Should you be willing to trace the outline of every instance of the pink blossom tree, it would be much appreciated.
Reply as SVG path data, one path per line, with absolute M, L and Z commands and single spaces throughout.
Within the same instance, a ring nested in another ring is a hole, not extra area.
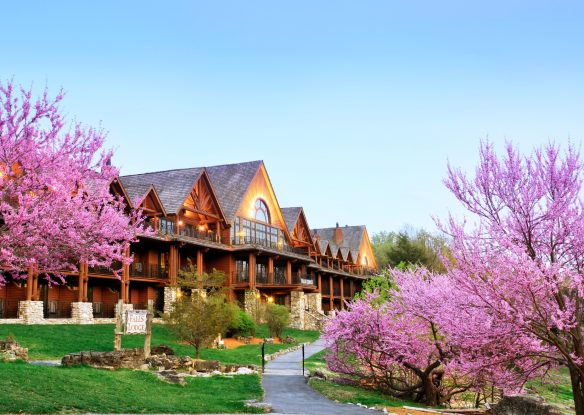
M 32 266 L 53 282 L 63 281 L 63 271 L 77 272 L 80 260 L 91 266 L 112 267 L 114 263 L 127 264 L 132 261 L 125 252 L 141 230 L 142 220 L 140 212 L 130 209 L 122 199 L 111 195 L 110 185 L 118 177 L 118 171 L 109 164 L 113 153 L 102 150 L 104 135 L 102 131 L 77 124 L 66 127 L 65 120 L 59 106 L 63 93 L 51 98 L 46 90 L 40 98 L 34 99 L 30 90 L 16 89 L 12 82 L 0 85 L 0 268 L 16 275 Z M 0 285 L 5 282 L 0 273 Z M 114 271 L 119 274 L 121 265 Z
M 332 370 L 358 380 L 361 385 L 377 388 L 395 397 L 422 402 L 434 406 L 448 403 L 455 395 L 468 391 L 480 393 L 489 385 L 506 390 L 519 390 L 527 379 L 541 374 L 548 366 L 529 354 L 517 355 L 517 350 L 539 350 L 528 338 L 509 335 L 509 327 L 496 324 L 496 318 L 481 308 L 474 307 L 471 298 L 461 295 L 448 275 L 435 275 L 422 268 L 403 271 L 393 270 L 395 286 L 381 292 L 369 293 L 352 303 L 325 326 L 325 335 L 331 351 L 327 356 L 327 363 Z
M 480 150 L 480 161 L 473 178 L 469 178 L 459 170 L 449 167 L 446 185 L 472 215 L 473 225 L 470 229 L 451 218 L 443 227 L 452 237 L 452 262 L 449 266 L 448 276 L 451 285 L 468 301 L 457 308 L 457 313 L 478 310 L 490 320 L 490 327 L 500 331 L 499 340 L 506 344 L 506 356 L 510 363 L 530 358 L 542 365 L 559 365 L 569 368 L 577 414 L 584 415 L 584 214 L 581 196 L 582 186 L 582 165 L 577 151 L 570 145 L 563 154 L 555 144 L 543 147 L 524 157 L 510 144 L 504 156 L 498 157 L 490 143 L 482 143 Z M 484 355 L 465 359 L 476 363 L 477 368 L 486 367 L 499 357 Z M 485 342 L 490 338 L 480 320 L 476 330 L 466 334 Z M 449 330 L 456 332 L 455 323 L 444 323 Z M 473 342 L 460 339 L 462 346 Z M 481 340 L 481 332 L 488 335 Z

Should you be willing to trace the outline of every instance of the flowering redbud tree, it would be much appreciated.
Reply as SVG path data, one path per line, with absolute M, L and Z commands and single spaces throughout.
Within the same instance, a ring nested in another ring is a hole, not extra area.
M 522 157 L 512 145 L 508 145 L 504 156 L 498 157 L 490 143 L 482 143 L 480 150 L 480 161 L 473 178 L 469 178 L 459 170 L 450 167 L 445 184 L 472 215 L 473 227 L 469 231 L 464 223 L 459 223 L 452 218 L 443 227 L 452 237 L 452 260 L 448 274 L 452 286 L 471 299 L 466 309 L 481 309 L 492 321 L 492 326 L 502 330 L 500 339 L 508 343 L 508 357 L 518 360 L 530 356 L 543 364 L 564 366 L 569 369 L 577 415 L 584 415 L 584 214 L 581 196 L 583 171 L 578 152 L 570 145 L 563 153 L 556 145 L 548 145 Z M 487 358 L 482 366 L 490 364 Z
M 114 263 L 128 264 L 132 261 L 125 252 L 140 231 L 143 223 L 140 212 L 129 209 L 123 200 L 110 194 L 110 185 L 118 176 L 118 170 L 110 165 L 112 152 L 102 150 L 104 135 L 102 131 L 77 124 L 66 126 L 59 104 L 63 97 L 62 92 L 52 99 L 46 91 L 40 98 L 34 99 L 30 90 L 15 87 L 12 82 L 0 85 L 0 267 L 16 275 L 32 266 L 52 282 L 63 281 L 63 271 L 77 272 L 81 260 L 92 266 L 112 267 Z M 0 274 L 0 285 L 5 282 Z M 114 271 L 119 274 L 119 264 Z
M 349 304 L 347 310 L 339 312 L 336 318 L 329 321 L 325 328 L 325 336 L 331 352 L 327 355 L 327 363 L 332 370 L 358 380 L 359 384 L 381 390 L 393 396 L 434 406 L 449 403 L 455 395 L 469 391 L 480 393 L 488 386 L 496 385 L 499 389 L 518 390 L 528 378 L 541 374 L 545 366 L 528 356 L 517 358 L 514 347 L 531 346 L 524 338 L 507 338 L 507 327 L 500 327 L 493 323 L 494 319 L 481 309 L 470 307 L 470 298 L 461 296 L 448 275 L 434 275 L 424 268 L 403 271 L 393 270 L 394 286 L 381 292 L 369 293 Z

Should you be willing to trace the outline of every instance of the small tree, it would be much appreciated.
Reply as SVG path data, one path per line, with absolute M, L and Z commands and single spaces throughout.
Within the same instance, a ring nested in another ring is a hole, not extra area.
M 269 304 L 266 308 L 266 320 L 269 330 L 270 336 L 275 338 L 276 337 L 281 338 L 283 330 L 289 325 L 290 315 L 288 309 L 284 306 L 276 304 Z
M 235 304 L 228 302 L 223 285 L 225 278 L 224 274 L 215 270 L 211 273 L 198 273 L 195 267 L 189 259 L 187 267 L 179 273 L 180 277 L 179 282 L 180 287 L 192 288 L 193 292 L 191 296 L 184 296 L 174 303 L 171 312 L 164 316 L 170 330 L 180 339 L 194 347 L 196 352 L 196 358 L 200 358 L 200 352 L 203 347 L 208 347 L 219 334 L 224 335 L 228 329 L 234 325 L 238 318 L 239 309 Z

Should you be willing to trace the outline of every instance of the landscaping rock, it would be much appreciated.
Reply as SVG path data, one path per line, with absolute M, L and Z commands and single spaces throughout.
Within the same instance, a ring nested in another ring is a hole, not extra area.
M 296 343 L 296 339 L 294 337 L 290 336 L 286 336 L 283 340 L 282 338 L 282 343 L 287 344 L 292 344 Z
M 61 363 L 64 366 L 87 365 L 95 368 L 112 369 L 124 368 L 129 369 L 138 369 L 144 364 L 143 349 L 136 348 L 134 349 L 125 349 L 107 352 L 83 352 L 71 354 L 64 356 Z
M 161 354 L 168 355 L 175 355 L 175 351 L 170 347 L 168 345 L 162 344 L 157 346 L 156 346 L 151 349 L 151 355 L 163 355 Z
M 21 347 L 14 339 L 10 338 L 4 340 L 0 340 L 0 361 L 12 361 L 20 359 L 21 360 L 28 361 L 28 348 Z
M 562 413 L 560 409 L 553 405 L 545 403 L 544 399 L 536 395 L 510 395 L 508 396 L 504 396 L 498 404 L 493 406 L 492 413 L 494 415 L 561 415 Z
M 265 344 L 274 344 L 274 339 L 272 338 L 265 338 L 264 341 Z

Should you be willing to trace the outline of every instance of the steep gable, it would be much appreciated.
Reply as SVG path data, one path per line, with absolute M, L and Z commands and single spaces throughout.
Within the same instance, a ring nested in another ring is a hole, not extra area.
M 293 207 L 289 208 L 282 208 L 281 211 L 292 240 L 303 243 L 304 244 L 313 245 L 313 242 L 310 229 L 302 207 Z

